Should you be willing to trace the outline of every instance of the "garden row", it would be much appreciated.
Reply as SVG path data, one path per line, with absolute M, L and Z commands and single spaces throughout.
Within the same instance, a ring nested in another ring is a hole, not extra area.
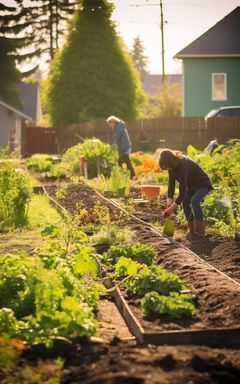
M 131 185 L 127 172 L 118 169 L 114 162 L 110 165 L 101 152 L 102 148 L 110 149 L 98 141 L 92 140 L 72 148 L 61 160 L 40 156 L 40 163 L 47 160 L 48 172 L 44 166 L 39 166 L 42 181 L 51 178 L 64 179 L 51 186 L 45 183 L 45 188 L 64 208 L 63 219 L 56 214 L 49 220 L 49 206 L 42 206 L 43 196 L 33 196 L 32 187 L 36 182 L 20 169 L 16 170 L 3 162 L 0 168 L 0 200 L 1 244 L 8 238 L 8 245 L 2 246 L 1 259 L 1 342 L 4 351 L 13 348 L 13 361 L 17 362 L 15 349 L 40 342 L 56 346 L 57 340 L 72 340 L 80 335 L 90 338 L 98 333 L 98 302 L 114 291 L 134 319 L 141 332 L 150 338 L 162 333 L 195 333 L 204 330 L 228 330 L 228 338 L 215 339 L 216 333 L 212 333 L 214 345 L 232 345 L 232 336 L 236 335 L 239 315 L 239 287 L 231 281 L 201 261 L 188 250 L 172 240 L 162 237 L 159 231 L 136 220 L 119 209 L 118 204 L 123 202 L 128 211 L 136 211 L 135 198 L 140 185 L 146 182 L 160 183 L 163 191 L 165 176 L 158 172 L 156 160 L 149 155 L 135 154 L 135 168 L 145 166 L 144 174 L 139 174 L 137 183 Z M 217 213 L 222 212 L 222 227 L 237 234 L 238 228 L 237 214 L 239 207 L 237 177 L 228 178 L 229 201 L 233 202 L 221 211 L 223 205 L 214 204 Z M 117 196 L 122 193 L 126 196 L 118 200 L 115 205 L 81 182 L 84 176 L 79 176 L 79 155 L 84 147 L 88 164 L 88 176 L 98 176 L 87 183 L 94 182 L 99 190 L 110 192 Z M 23 245 L 18 253 L 13 240 L 25 233 L 25 241 L 33 228 L 38 228 L 37 243 L 28 238 L 29 245 Z M 145 206 L 151 210 L 148 221 L 152 222 L 154 209 L 162 218 L 163 198 Z M 103 284 L 110 279 L 116 287 L 107 291 Z M 239 145 L 235 144 L 233 153 L 238 154 Z M 17 227 L 23 228 L 17 234 L 13 232 Z M 64 169 L 62 176 L 55 170 Z M 202 154 L 192 153 L 200 159 Z M 132 185 L 136 191 L 131 195 Z M 8 353 L 4 357 L 8 364 Z M 181 223 L 181 213 L 177 219 Z M 62 368 L 57 364 L 57 371 Z M 205 209 L 210 209 L 206 203 Z M 88 156 L 89 145 L 91 149 Z
M 132 275 L 127 281 L 126 287 L 122 293 L 132 311 L 146 331 L 151 333 L 155 332 L 185 330 L 228 329 L 228 340 L 221 339 L 223 343 L 230 342 L 230 332 L 233 336 L 239 334 L 238 321 L 240 308 L 238 303 L 240 291 L 239 285 L 235 283 L 202 261 L 194 254 L 174 241 L 165 238 L 148 226 L 143 225 L 127 215 L 121 217 L 118 209 L 105 199 L 101 199 L 99 194 L 85 186 L 80 184 L 74 185 L 69 184 L 66 190 L 66 194 L 60 203 L 72 213 L 76 210 L 76 204 L 82 204 L 91 219 L 97 201 L 107 206 L 110 212 L 112 226 L 94 234 L 94 228 L 95 218 L 90 220 L 87 228 L 93 232 L 92 240 L 98 252 L 103 252 L 103 258 L 107 259 L 110 265 L 115 265 L 114 278 Z M 144 246 L 141 250 L 140 254 L 141 260 L 133 256 L 138 262 L 155 265 L 145 270 L 144 268 L 138 273 L 139 265 L 126 259 L 133 253 L 134 247 L 124 246 L 110 246 L 117 241 L 113 230 L 115 225 L 119 228 L 129 228 L 133 233 L 133 241 L 150 246 L 156 251 L 155 258 L 148 249 L 144 252 L 149 254 L 151 261 L 143 258 Z M 188 294 L 185 293 L 177 297 L 180 303 L 180 312 L 183 316 L 174 313 L 174 299 L 170 305 L 173 309 L 169 319 L 166 312 L 161 312 L 156 316 L 158 307 L 163 308 L 163 303 L 159 301 L 159 295 L 155 293 L 148 293 L 153 291 L 173 297 L 177 294 L 169 294 L 169 289 L 182 292 L 188 290 Z M 45 188 L 51 196 L 55 196 L 57 186 L 49 186 Z M 184 310 L 180 298 L 186 299 L 189 304 L 195 302 L 195 309 L 188 304 Z M 168 280 L 162 276 L 162 268 L 174 278 Z M 217 338 L 211 342 L 217 343 Z M 191 316 L 184 316 L 188 312 Z M 141 305 L 144 312 L 140 309 Z
M 138 179 L 134 182 L 130 181 L 127 170 L 122 170 L 117 167 L 117 153 L 115 149 L 95 138 L 87 140 L 68 149 L 60 159 L 45 155 L 35 155 L 27 160 L 27 167 L 39 173 L 48 178 L 58 180 L 66 177 L 77 180 L 83 180 L 84 176 L 88 178 L 88 183 L 101 192 L 101 193 L 108 194 L 129 196 L 133 186 L 139 187 L 144 184 L 156 184 L 160 186 L 162 194 L 166 191 L 167 181 L 167 173 L 160 171 L 158 164 L 158 151 L 154 154 L 138 152 L 132 154 L 131 158 Z M 199 163 L 207 171 L 211 178 L 214 186 L 214 191 L 205 198 L 203 206 L 208 225 L 213 230 L 224 236 L 233 236 L 239 237 L 240 227 L 239 216 L 240 218 L 240 170 L 239 166 L 240 162 L 240 141 L 236 139 L 228 142 L 226 146 L 220 146 L 212 155 L 207 151 L 199 151 L 190 145 L 187 149 L 186 154 L 191 158 Z M 183 212 L 179 211 L 178 216 L 178 220 L 184 224 Z M 84 159 L 84 168 L 81 159 Z M 82 176 L 79 177 L 79 171 Z
M 127 291 L 134 293 L 134 277 L 138 271 L 143 271 L 150 280 L 153 276 L 158 282 L 159 288 L 154 291 L 159 293 L 159 311 L 177 317 L 191 316 L 196 312 L 191 297 L 180 293 L 185 287 L 178 277 L 167 273 L 159 267 L 152 266 L 156 258 L 155 250 L 139 242 L 136 247 L 131 245 L 132 231 L 119 231 L 119 223 L 114 227 L 107 208 L 99 202 L 89 213 L 80 198 L 71 218 L 68 214 L 68 209 L 64 210 L 64 220 L 59 220 L 54 224 L 49 224 L 41 229 L 42 240 L 30 253 L 24 252 L 1 254 L 1 285 L 0 333 L 11 338 L 18 338 L 30 344 L 37 342 L 44 342 L 51 345 L 52 340 L 58 337 L 68 338 L 78 335 L 90 337 L 97 333 L 97 323 L 95 317 L 95 313 L 99 296 L 105 294 L 101 276 L 102 263 L 107 265 L 116 278 L 130 276 Z M 16 170 L 7 164 L 1 166 L 1 178 L 8 183 L 8 188 L 2 196 L 1 203 L 2 225 L 27 225 L 28 218 L 26 204 L 31 198 L 29 181 L 24 173 Z M 115 246 L 116 257 L 113 262 L 110 255 L 106 254 L 104 258 L 98 254 L 93 246 L 99 244 L 97 237 L 101 239 L 102 234 L 109 237 Z M 70 194 L 67 200 L 71 203 L 71 188 L 65 186 L 64 194 Z M 55 191 L 54 196 L 63 197 L 59 188 Z M 143 309 L 147 313 L 152 311 L 147 309 L 148 305 L 143 303 Z M 114 272 L 112 270 L 112 264 L 116 264 Z M 20 208 L 16 213 L 16 203 Z M 124 241 L 124 247 L 118 244 Z M 171 309 L 172 302 L 176 307 Z M 136 292 L 140 296 L 144 295 L 140 292 Z M 143 294 L 150 292 L 150 288 Z M 77 188 L 82 184 L 76 184 Z

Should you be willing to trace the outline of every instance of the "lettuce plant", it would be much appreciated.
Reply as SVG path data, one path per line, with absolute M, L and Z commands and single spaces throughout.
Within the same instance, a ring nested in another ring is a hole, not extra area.
M 184 294 L 180 294 L 176 292 L 172 292 L 167 296 L 161 295 L 156 292 L 148 292 L 141 300 L 141 306 L 143 310 L 144 315 L 148 316 L 152 314 L 168 315 L 168 316 L 179 319 L 180 318 L 190 317 L 194 316 L 196 312 L 195 307 L 193 303 L 192 296 Z

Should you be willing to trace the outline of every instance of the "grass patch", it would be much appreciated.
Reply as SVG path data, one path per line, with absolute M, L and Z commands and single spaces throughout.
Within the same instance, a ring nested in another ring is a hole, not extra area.
M 33 195 L 30 201 L 29 206 L 27 218 L 28 223 L 27 227 L 20 229 L 13 230 L 9 230 L 0 235 L 0 254 L 8 254 L 6 253 L 15 254 L 20 251 L 24 251 L 28 253 L 31 253 L 33 249 L 39 246 L 42 242 L 42 238 L 39 230 L 43 228 L 47 225 L 52 224 L 56 225 L 62 221 L 60 214 L 56 210 L 49 202 L 48 198 L 44 195 Z
M 24 251 L 28 253 L 29 253 L 41 243 L 42 241 L 41 235 L 39 230 L 28 230 L 22 229 L 20 230 L 10 231 L 1 235 L 0 238 L 0 254 L 15 254 L 19 252 L 20 251 Z
M 33 195 L 30 202 L 28 212 L 28 226 L 30 229 L 39 228 L 46 226 L 48 224 L 56 224 L 57 222 L 61 222 L 62 218 L 55 208 L 51 206 L 47 197 L 43 195 Z

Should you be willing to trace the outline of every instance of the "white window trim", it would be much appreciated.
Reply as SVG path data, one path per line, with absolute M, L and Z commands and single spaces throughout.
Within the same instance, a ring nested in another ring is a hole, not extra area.
M 227 99 L 227 74 L 225 73 L 212 73 L 212 100 L 215 101 L 226 101 Z M 214 77 L 217 75 L 223 75 L 224 79 L 224 94 L 223 98 L 218 98 L 214 97 L 214 84 L 215 86 Z

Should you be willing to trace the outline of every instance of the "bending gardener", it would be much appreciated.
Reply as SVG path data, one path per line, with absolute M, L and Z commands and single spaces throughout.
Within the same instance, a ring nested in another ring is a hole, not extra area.
M 114 116 L 109 116 L 106 121 L 108 125 L 112 130 L 113 131 L 112 144 L 117 146 L 119 154 L 118 163 L 121 168 L 124 163 L 125 163 L 127 167 L 127 168 L 130 172 L 130 175 L 131 179 L 135 176 L 135 172 L 133 167 L 129 156 L 131 152 L 132 146 L 128 132 L 126 128 L 125 122 L 118 118 Z

